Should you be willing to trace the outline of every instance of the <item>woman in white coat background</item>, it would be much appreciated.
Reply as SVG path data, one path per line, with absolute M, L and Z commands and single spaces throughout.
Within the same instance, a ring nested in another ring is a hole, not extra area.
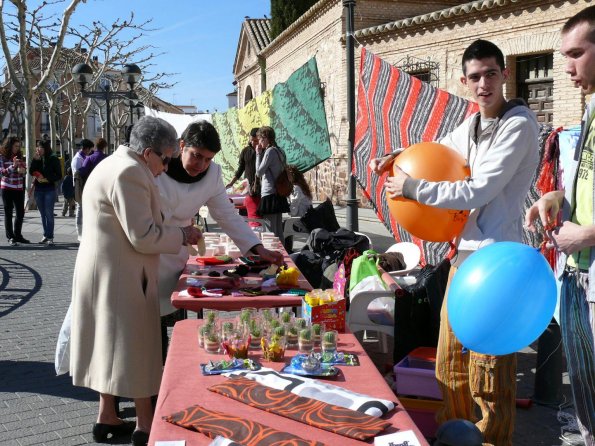
M 86 183 L 83 198 L 84 221 L 81 242 L 76 261 L 73 282 L 70 369 L 74 385 L 87 387 L 100 392 L 99 416 L 93 430 L 94 441 L 105 442 L 109 435 L 118 436 L 131 434 L 134 445 L 146 444 L 152 421 L 153 411 L 150 397 L 158 393 L 162 372 L 157 285 L 160 253 L 177 253 L 182 244 L 195 243 L 201 236 L 200 231 L 188 225 L 168 226 L 164 224 L 155 180 L 166 168 L 177 145 L 175 129 L 164 120 L 143 116 L 133 128 L 129 147 L 121 146 L 93 170 Z M 134 398 L 137 418 L 136 428 L 117 417 L 114 404 L 114 396 Z

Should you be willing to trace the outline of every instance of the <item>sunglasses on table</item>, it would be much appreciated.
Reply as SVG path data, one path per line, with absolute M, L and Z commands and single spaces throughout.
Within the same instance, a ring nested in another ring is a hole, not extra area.
M 155 154 L 160 157 L 164 166 L 168 165 L 171 160 L 171 157 L 168 157 L 164 155 L 160 152 L 154 149 L 150 148 L 151 151 Z

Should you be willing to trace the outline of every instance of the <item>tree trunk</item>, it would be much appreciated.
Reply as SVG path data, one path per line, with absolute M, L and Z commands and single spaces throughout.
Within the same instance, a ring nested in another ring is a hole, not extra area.
M 35 123 L 36 103 L 34 95 L 26 91 L 23 91 L 24 103 L 25 127 L 25 148 L 27 163 L 29 167 L 32 161 L 36 143 L 35 136 Z M 33 179 L 30 175 L 26 175 L 26 187 L 28 191 Z

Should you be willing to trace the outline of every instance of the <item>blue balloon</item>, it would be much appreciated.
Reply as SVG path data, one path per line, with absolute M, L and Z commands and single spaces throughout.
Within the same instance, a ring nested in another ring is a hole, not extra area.
M 498 242 L 481 249 L 468 257 L 461 265 L 452 279 L 448 295 L 447 307 L 450 324 L 456 336 L 464 346 L 473 351 L 484 354 L 501 355 L 513 353 L 529 345 L 545 330 L 552 318 L 556 306 L 557 296 L 556 281 L 550 266 L 537 249 L 515 242 Z

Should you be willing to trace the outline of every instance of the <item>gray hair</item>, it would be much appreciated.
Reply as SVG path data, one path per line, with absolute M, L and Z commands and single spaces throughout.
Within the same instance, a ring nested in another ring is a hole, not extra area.
M 150 116 L 143 116 L 133 127 L 131 133 L 129 147 L 137 153 L 141 155 L 146 148 L 151 148 L 161 153 L 170 148 L 174 148 L 174 157 L 178 151 L 177 134 L 175 128 L 169 123 L 162 119 Z

